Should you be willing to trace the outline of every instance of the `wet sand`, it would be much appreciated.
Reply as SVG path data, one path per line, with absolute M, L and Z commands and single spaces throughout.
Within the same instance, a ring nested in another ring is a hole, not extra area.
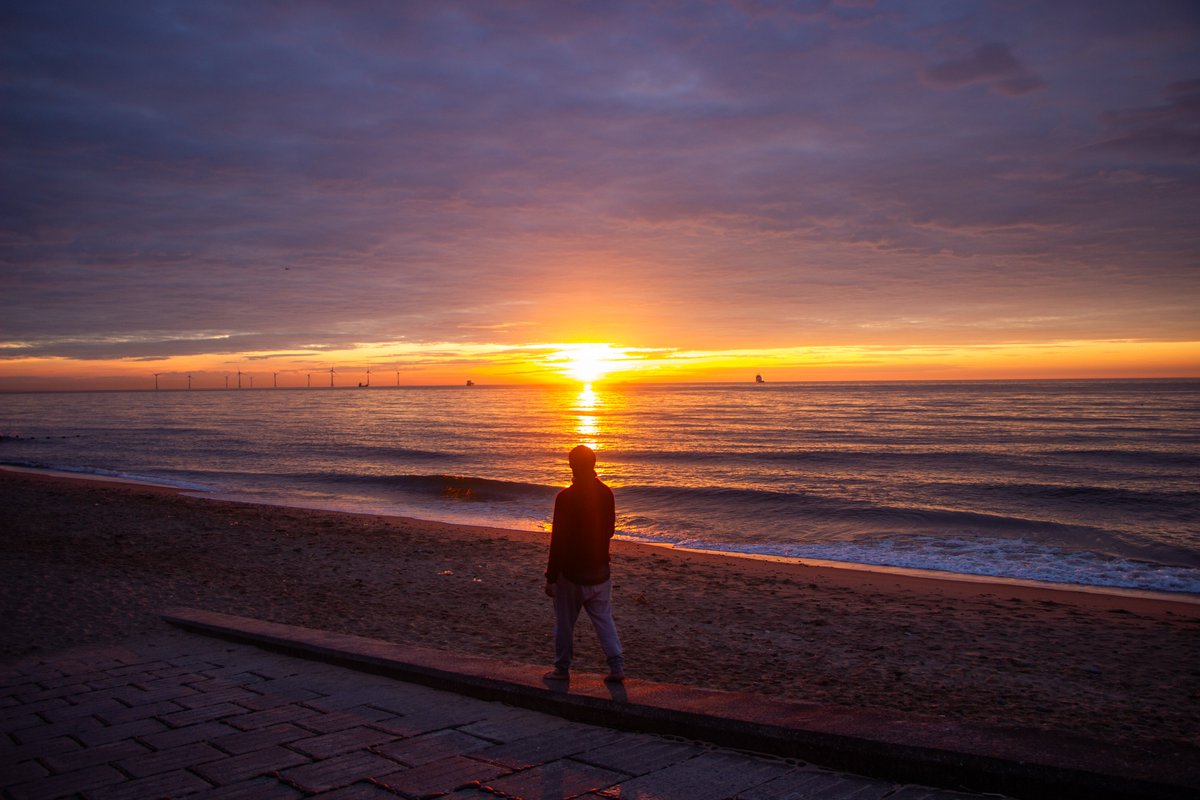
M 1200 607 L 1198 603 L 764 561 L 681 551 L 617 541 L 613 545 L 614 598 L 630 676 L 725 689 L 745 690 L 818 703 L 905 710 L 984 722 L 1072 731 L 1109 740 L 1165 739 L 1200 744 Z M 422 521 L 229 503 L 185 496 L 168 489 L 0 471 L 0 660 L 55 651 L 79 644 L 114 642 L 162 627 L 158 612 L 173 605 L 191 607 L 547 665 L 552 655 L 550 602 L 541 592 L 547 535 Z M 578 670 L 604 671 L 603 659 L 585 620 L 577 639 Z

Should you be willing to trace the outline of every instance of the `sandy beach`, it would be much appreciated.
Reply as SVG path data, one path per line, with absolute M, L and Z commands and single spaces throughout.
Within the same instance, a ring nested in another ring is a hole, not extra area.
M 839 705 L 907 710 L 983 722 L 1072 731 L 1112 741 L 1162 739 L 1200 743 L 1200 603 L 770 562 L 680 551 L 618 541 L 612 546 L 616 611 L 631 676 Z M 168 489 L 0 471 L 0 601 L 0 660 L 51 652 L 78 644 L 114 642 L 160 628 L 159 611 L 172 606 L 193 607 L 533 663 L 550 661 L 552 609 L 541 591 L 547 535 L 422 521 L 239 504 L 189 497 Z M 585 621 L 578 640 L 579 670 L 603 671 L 603 660 Z

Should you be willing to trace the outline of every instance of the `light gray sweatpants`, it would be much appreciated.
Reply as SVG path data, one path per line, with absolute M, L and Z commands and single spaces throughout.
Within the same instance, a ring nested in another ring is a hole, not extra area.
M 556 584 L 554 603 L 555 611 L 555 640 L 556 656 L 554 664 L 556 669 L 565 671 L 569 669 L 573 659 L 573 640 L 575 624 L 581 609 L 586 609 L 591 620 L 611 672 L 622 673 L 624 663 L 621 645 L 612 616 L 611 592 L 612 588 L 611 580 L 592 586 L 579 585 L 560 575 Z

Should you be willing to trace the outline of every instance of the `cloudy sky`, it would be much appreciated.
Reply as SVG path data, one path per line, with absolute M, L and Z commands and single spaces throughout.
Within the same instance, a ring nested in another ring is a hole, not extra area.
M 661 362 L 666 376 L 683 364 L 772 366 L 781 378 L 976 375 L 986 352 L 1010 359 L 997 377 L 1088 363 L 1095 374 L 1200 374 L 1200 6 L 1188 1 L 834 2 L 178 2 L 8 3 L 0 14 L 1 61 L 0 388 L 23 388 L 67 374 L 96 382 L 150 371 L 215 373 L 248 364 L 291 373 L 339 364 L 403 370 L 407 381 L 438 380 L 492 364 L 494 379 L 523 380 L 563 343 L 608 343 L 615 356 Z

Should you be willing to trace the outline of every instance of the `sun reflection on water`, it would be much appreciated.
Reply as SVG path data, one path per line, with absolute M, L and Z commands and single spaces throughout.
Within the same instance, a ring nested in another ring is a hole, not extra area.
M 577 407 L 583 409 L 595 409 L 599 404 L 599 399 L 597 394 L 593 389 L 592 384 L 588 383 L 583 386 L 577 398 Z
M 576 399 L 575 409 L 578 413 L 575 429 L 580 444 L 584 444 L 595 450 L 599 449 L 599 443 L 598 439 L 600 431 L 598 417 L 594 412 L 601 406 L 601 401 L 591 384 L 585 384 Z

